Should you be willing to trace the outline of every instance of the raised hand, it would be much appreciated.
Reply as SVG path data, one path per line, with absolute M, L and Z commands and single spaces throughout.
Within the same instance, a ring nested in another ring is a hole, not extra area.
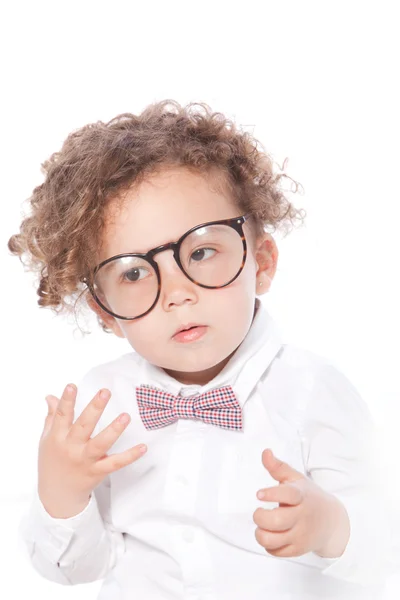
M 253 515 L 253 520 L 257 526 L 255 534 L 258 543 L 274 556 L 283 557 L 292 557 L 299 556 L 311 551 L 321 556 L 334 558 L 343 554 L 350 535 L 350 525 L 346 510 L 342 503 L 334 496 L 323 490 L 309 478 L 274 456 L 271 450 L 267 449 L 262 454 L 262 462 L 273 478 L 279 482 L 278 486 L 263 489 L 257 493 L 257 497 L 262 500 L 279 503 L 279 507 L 272 509 L 257 508 Z
M 144 445 L 135 446 L 121 453 L 108 456 L 107 453 L 128 425 L 130 418 L 126 413 L 122 414 L 93 438 L 91 436 L 111 396 L 110 390 L 104 389 L 99 391 L 74 422 L 74 412 L 77 390 L 76 386 L 68 385 L 59 399 L 51 395 L 46 397 L 49 409 L 39 444 L 38 461 L 38 491 L 42 504 L 50 515 L 57 518 L 68 518 L 81 512 L 88 504 L 92 491 L 107 475 L 126 466 L 140 458 L 147 449 Z

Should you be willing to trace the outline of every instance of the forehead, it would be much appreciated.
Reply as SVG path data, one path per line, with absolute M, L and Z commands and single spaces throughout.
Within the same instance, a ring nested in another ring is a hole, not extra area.
M 138 252 L 145 252 L 154 247 L 176 240 L 189 229 L 201 223 L 238 216 L 240 212 L 223 181 L 210 176 L 200 174 L 181 168 L 175 168 L 152 176 L 137 187 L 131 188 L 118 202 L 110 204 L 104 233 L 100 261 L 116 254 L 133 251 Z

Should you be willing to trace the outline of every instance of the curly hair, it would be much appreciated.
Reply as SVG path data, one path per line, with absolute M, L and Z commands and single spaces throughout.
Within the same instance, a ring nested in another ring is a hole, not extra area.
M 213 112 L 206 103 L 190 103 L 184 107 L 174 100 L 164 100 L 147 106 L 139 115 L 128 113 L 120 114 L 108 122 L 97 121 L 70 133 L 59 151 L 54 153 L 41 166 L 45 178 L 43 183 L 35 187 L 28 201 L 32 213 L 21 220 L 20 232 L 10 237 L 7 248 L 30 270 L 36 272 L 38 279 L 37 295 L 39 307 L 49 307 L 56 312 L 73 312 L 80 297 L 86 298 L 90 293 L 82 279 L 89 277 L 94 265 L 93 260 L 99 250 L 106 221 L 108 204 L 122 201 L 123 194 L 152 175 L 170 166 L 181 166 L 211 176 L 216 173 L 226 185 L 242 213 L 251 213 L 256 236 L 270 226 L 274 232 L 278 227 L 288 232 L 295 219 L 304 220 L 305 209 L 298 210 L 289 202 L 279 184 L 280 179 L 287 176 L 283 173 L 273 175 L 273 162 L 269 155 L 257 147 L 260 143 L 250 134 L 241 130 L 221 113 Z M 104 331 L 109 331 L 99 317 L 97 318 Z

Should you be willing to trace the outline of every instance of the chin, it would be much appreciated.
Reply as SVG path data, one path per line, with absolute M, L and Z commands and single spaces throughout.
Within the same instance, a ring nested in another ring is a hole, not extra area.
M 192 363 L 192 361 L 184 361 L 168 362 L 167 364 L 161 365 L 163 369 L 184 373 L 199 373 L 205 371 L 214 367 L 222 361 L 206 360 L 208 361 L 196 361 Z
M 175 364 L 171 362 L 163 367 L 164 369 L 176 372 L 177 373 L 204 373 L 208 371 L 218 371 L 222 370 L 236 350 L 237 349 L 232 350 L 227 353 L 222 353 L 218 356 L 211 356 L 209 355 L 202 360 L 198 357 L 192 356 L 193 360 L 177 360 Z

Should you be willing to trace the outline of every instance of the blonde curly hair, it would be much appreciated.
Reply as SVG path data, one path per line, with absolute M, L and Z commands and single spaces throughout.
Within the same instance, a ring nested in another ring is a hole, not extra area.
M 28 200 L 31 213 L 22 220 L 19 233 L 9 237 L 8 248 L 30 270 L 36 272 L 38 279 L 38 306 L 51 308 L 56 312 L 74 312 L 78 298 L 87 299 L 90 292 L 82 279 L 90 277 L 102 240 L 109 202 L 122 202 L 123 196 L 133 185 L 138 185 L 151 175 L 169 166 L 181 166 L 211 177 L 216 174 L 229 190 L 241 213 L 251 213 L 256 237 L 271 226 L 272 232 L 279 228 L 287 234 L 296 219 L 304 221 L 305 209 L 298 210 L 288 200 L 279 185 L 280 179 L 288 176 L 283 173 L 273 175 L 273 162 L 269 155 L 257 147 L 260 143 L 250 133 L 241 131 L 233 122 L 204 103 L 190 103 L 184 107 L 171 99 L 148 105 L 139 115 L 127 113 L 120 114 L 106 123 L 99 121 L 85 126 L 71 133 L 66 139 L 60 151 L 54 153 L 41 165 L 45 178 L 43 183 L 36 187 Z M 99 317 L 99 322 L 104 331 L 109 331 Z

